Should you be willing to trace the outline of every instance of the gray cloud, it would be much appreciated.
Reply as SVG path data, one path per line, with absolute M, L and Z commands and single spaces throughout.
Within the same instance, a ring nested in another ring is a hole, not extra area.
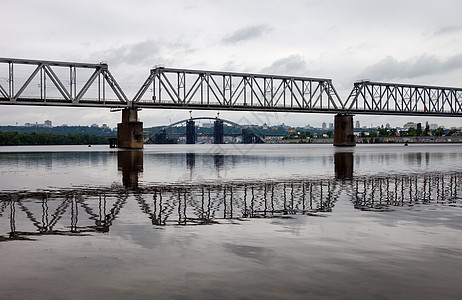
M 136 43 L 128 45 L 124 45 L 114 48 L 103 51 L 96 54 L 98 56 L 102 56 L 104 59 L 112 64 L 132 64 L 141 65 L 147 62 L 152 62 L 154 58 L 158 57 L 160 54 L 160 50 L 159 43 L 152 40 L 147 40 Z
M 455 33 L 462 31 L 462 25 L 456 25 L 454 26 L 448 26 L 442 27 L 437 30 L 433 33 L 433 36 L 439 36 L 448 34 Z
M 272 29 L 266 25 L 257 25 L 255 26 L 250 26 L 242 28 L 241 28 L 237 30 L 231 34 L 225 37 L 224 37 L 222 41 L 227 44 L 231 44 L 241 42 L 243 41 L 255 39 L 260 37 Z
M 262 73 L 274 74 L 295 75 L 310 77 L 313 72 L 309 70 L 307 62 L 303 58 L 303 57 L 297 54 L 298 55 L 292 55 L 288 57 L 280 59 L 274 62 L 268 67 L 262 69 Z
M 462 68 L 462 53 L 450 57 L 445 60 L 441 60 L 432 55 L 423 55 L 404 61 L 400 61 L 390 56 L 388 56 L 376 63 L 369 66 L 359 75 L 358 79 L 385 80 L 396 80 L 406 78 L 415 78 L 423 76 L 440 74 Z

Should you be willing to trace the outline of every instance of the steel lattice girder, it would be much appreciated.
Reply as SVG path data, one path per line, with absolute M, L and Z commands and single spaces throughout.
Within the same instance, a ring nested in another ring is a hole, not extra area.
M 456 88 L 361 81 L 355 84 L 346 102 L 341 101 L 330 79 L 272 75 L 161 68 L 152 69 L 149 76 L 130 102 L 104 63 L 97 64 L 4 58 L 0 58 L 0 104 L 112 107 L 171 108 L 258 111 L 272 111 L 395 115 L 421 115 L 455 117 L 462 117 L 462 89 Z M 152 97 L 144 99 L 146 91 L 152 86 Z M 112 92 L 112 98 L 107 97 L 107 85 Z
M 6 58 L 0 58 L 0 66 L 4 66 L 0 71 L 7 71 L 7 77 L 0 81 L 0 104 L 41 105 L 78 106 L 117 107 L 125 107 L 130 105 L 130 102 L 117 82 L 108 69 L 108 65 L 104 63 L 96 64 L 18 59 Z M 114 99 L 107 99 L 106 85 L 112 90 Z M 24 67 L 24 66 L 37 66 L 33 69 Z M 94 93 L 90 97 L 89 92 L 90 88 Z M 1 81 L 7 81 L 6 85 Z M 18 72 L 19 68 L 23 68 Z M 87 76 L 83 75 L 85 72 Z
M 279 111 L 289 111 L 312 112 L 318 111 L 335 112 L 343 108 L 342 103 L 330 79 L 283 76 L 194 70 L 159 68 L 151 69 L 150 75 L 133 99 L 134 106 L 143 107 L 184 108 L 213 109 Z M 142 98 L 150 87 L 152 88 L 152 97 L 148 99 Z
M 368 81 L 356 82 L 344 106 L 345 111 L 357 113 L 385 114 L 449 116 L 462 116 L 462 89 L 460 88 L 430 86 L 372 82 Z

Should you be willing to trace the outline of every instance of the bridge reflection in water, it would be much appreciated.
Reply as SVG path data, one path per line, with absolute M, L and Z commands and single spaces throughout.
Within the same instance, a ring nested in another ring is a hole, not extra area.
M 356 209 L 387 211 L 406 206 L 424 204 L 449 205 L 461 205 L 461 187 L 462 173 L 432 173 L 398 174 L 386 176 L 353 177 L 353 152 L 338 153 L 334 155 L 334 170 L 335 176 L 323 179 L 301 178 L 290 180 L 241 182 L 237 181 L 217 183 L 194 181 L 195 153 L 186 153 L 186 161 L 191 177 L 182 182 L 173 184 L 140 185 L 138 177 L 143 170 L 143 151 L 118 151 L 118 167 L 121 172 L 123 185 L 98 188 L 82 188 L 33 192 L 0 192 L 0 216 L 8 228 L 0 228 L 0 241 L 17 240 L 27 240 L 39 235 L 82 235 L 98 232 L 108 232 L 128 202 L 135 200 L 138 205 L 138 220 L 144 218 L 153 225 L 159 226 L 172 225 L 200 225 L 218 223 L 225 221 L 237 221 L 248 218 L 287 218 L 294 214 L 319 215 L 332 211 L 341 194 L 349 199 Z M 224 161 L 223 155 L 216 155 L 213 160 L 215 168 L 219 169 L 223 167 Z

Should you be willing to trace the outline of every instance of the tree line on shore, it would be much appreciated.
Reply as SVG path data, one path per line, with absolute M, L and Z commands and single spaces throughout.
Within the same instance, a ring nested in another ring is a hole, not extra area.
M 361 137 L 368 137 L 372 138 L 383 137 L 410 137 L 439 136 L 454 136 L 461 135 L 460 130 L 456 129 L 445 129 L 440 127 L 431 131 L 427 122 L 423 129 L 421 123 L 417 123 L 416 129 L 412 127 L 407 130 L 399 130 L 396 128 L 386 128 L 382 126 L 377 128 L 370 128 L 366 130 L 361 130 L 358 135 Z M 330 130 L 324 132 L 316 135 L 309 131 L 300 130 L 287 135 L 282 139 L 302 139 L 315 137 L 322 138 L 333 138 L 334 132 Z
M 63 135 L 59 134 L 43 133 L 39 133 L 33 132 L 29 133 L 7 132 L 0 131 L 0 146 L 25 145 L 74 145 L 97 144 L 109 144 L 109 137 L 99 136 L 94 135 L 77 133 L 78 134 L 71 134 Z

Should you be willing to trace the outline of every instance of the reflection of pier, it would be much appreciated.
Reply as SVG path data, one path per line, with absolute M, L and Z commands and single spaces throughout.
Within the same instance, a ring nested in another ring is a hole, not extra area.
M 138 187 L 139 177 L 139 173 L 143 171 L 143 151 L 137 150 L 122 150 L 117 152 L 118 164 L 118 168 L 122 173 L 122 181 L 124 186 L 134 188 Z
M 334 162 L 335 174 L 336 178 L 341 180 L 348 179 L 352 179 L 353 177 L 354 161 L 354 157 L 352 152 L 336 152 L 334 155 Z

